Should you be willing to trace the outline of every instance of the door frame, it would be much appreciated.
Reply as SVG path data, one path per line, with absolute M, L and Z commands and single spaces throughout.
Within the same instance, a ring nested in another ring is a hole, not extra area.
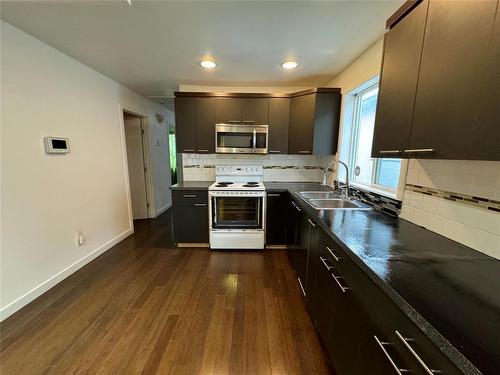
M 124 113 L 139 117 L 140 119 L 141 127 L 143 130 L 142 138 L 143 158 L 146 168 L 145 175 L 146 191 L 147 213 L 147 218 L 155 218 L 156 216 L 154 193 L 154 182 L 152 174 L 152 162 L 149 144 L 149 136 L 150 132 L 149 127 L 149 119 L 146 115 L 129 109 L 119 104 L 119 111 L 120 127 L 123 149 L 123 160 L 124 164 L 127 201 L 129 216 L 130 227 L 133 229 L 133 216 L 129 173 L 128 168 L 127 151 L 125 130 Z

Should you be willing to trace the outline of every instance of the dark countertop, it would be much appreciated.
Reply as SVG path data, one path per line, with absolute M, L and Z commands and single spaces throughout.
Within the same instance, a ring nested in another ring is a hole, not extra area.
M 344 210 L 316 211 L 296 194 L 300 191 L 329 189 L 316 183 L 265 183 L 267 190 L 289 191 L 307 213 L 314 218 L 326 233 L 337 242 L 368 275 L 427 335 L 465 374 L 480 374 L 479 369 L 485 374 L 498 372 L 500 364 L 499 350 L 500 344 L 500 261 L 402 219 L 391 217 L 378 211 Z
M 209 186 L 213 184 L 215 182 L 213 181 L 186 181 L 184 182 L 180 182 L 170 187 L 171 190 L 207 190 Z

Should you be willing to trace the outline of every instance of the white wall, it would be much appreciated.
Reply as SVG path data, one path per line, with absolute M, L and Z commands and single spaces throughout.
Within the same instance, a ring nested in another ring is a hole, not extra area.
M 500 213 L 488 210 L 478 206 L 456 202 L 411 191 L 409 184 L 430 188 L 439 191 L 446 191 L 500 201 L 500 162 L 425 160 L 410 160 L 407 173 L 402 182 L 403 193 L 401 217 L 442 235 L 487 254 L 500 259 Z M 331 81 L 329 86 L 340 87 L 344 95 L 380 73 L 383 48 L 383 38 L 381 38 Z M 341 120 L 341 124 L 350 119 L 348 107 L 350 102 L 348 97 L 344 96 Z M 341 134 L 340 139 L 344 138 L 341 125 Z M 342 144 L 339 148 L 342 154 Z
M 1 88 L 2 98 L 1 181 L 1 287 L 0 318 L 4 319 L 132 232 L 123 133 L 122 107 L 132 112 L 150 117 L 151 144 L 155 144 L 157 139 L 165 140 L 166 125 L 156 123 L 155 114 L 165 112 L 164 108 L 153 103 L 1 20 Z M 64 155 L 45 155 L 42 138 L 48 135 L 70 138 L 71 153 Z M 154 164 L 156 184 L 164 182 L 164 176 L 157 169 L 169 164 L 168 149 L 151 147 L 151 158 Z M 171 201 L 164 188 L 156 188 L 155 203 L 159 206 L 167 204 Z M 80 231 L 87 237 L 82 247 L 76 247 L 76 231 Z

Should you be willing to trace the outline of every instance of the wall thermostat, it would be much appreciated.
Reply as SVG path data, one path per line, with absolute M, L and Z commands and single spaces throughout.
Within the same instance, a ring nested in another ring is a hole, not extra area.
M 52 154 L 57 154 L 68 153 L 70 152 L 69 141 L 67 138 L 51 137 L 44 137 L 45 148 L 47 153 Z

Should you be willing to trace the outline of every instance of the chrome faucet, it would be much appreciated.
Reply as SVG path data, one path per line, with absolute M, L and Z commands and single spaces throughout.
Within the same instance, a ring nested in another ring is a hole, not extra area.
M 347 164 L 339 160 L 332 159 L 332 160 L 327 163 L 323 168 L 322 185 L 326 186 L 326 182 L 327 178 L 326 176 L 329 168 L 330 168 L 333 163 L 337 163 L 338 165 L 342 165 L 345 167 L 346 173 L 346 182 L 345 186 L 346 190 L 345 196 L 349 199 L 350 199 L 349 177 L 349 172 Z M 344 189 L 341 189 L 341 195 L 343 190 Z M 337 175 L 337 182 L 338 180 L 338 173 Z

